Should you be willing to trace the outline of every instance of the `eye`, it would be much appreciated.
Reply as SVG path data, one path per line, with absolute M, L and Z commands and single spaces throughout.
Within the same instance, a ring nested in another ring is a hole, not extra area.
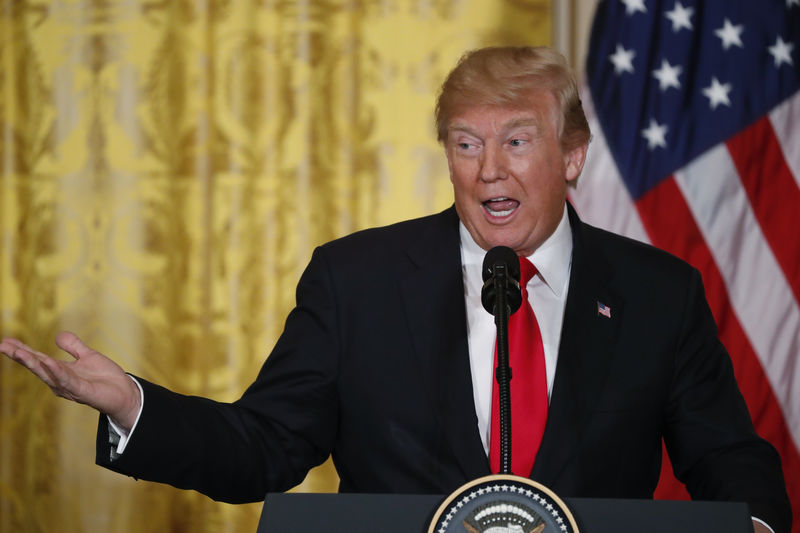
M 510 142 L 511 146 L 516 147 L 522 146 L 523 145 L 525 141 L 521 139 L 512 139 Z
M 470 144 L 465 142 L 462 142 L 457 145 L 460 149 L 465 150 L 469 149 L 471 145 Z

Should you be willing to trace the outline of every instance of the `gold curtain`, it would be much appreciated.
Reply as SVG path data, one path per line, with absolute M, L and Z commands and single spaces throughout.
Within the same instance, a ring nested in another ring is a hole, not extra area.
M 54 334 L 69 328 L 131 372 L 181 392 L 233 401 L 249 383 L 279 334 L 293 301 L 295 284 L 315 245 L 362 228 L 435 212 L 453 202 L 445 160 L 433 133 L 432 112 L 437 86 L 463 50 L 489 44 L 546 44 L 552 41 L 550 0 L 365 0 L 0 1 L 0 334 L 18 337 L 44 351 L 55 353 Z M 255 531 L 260 505 L 220 505 L 201 495 L 116 475 L 93 465 L 96 413 L 59 399 L 23 369 L 4 358 L 0 363 L 0 532 Z M 335 491 L 336 475 L 327 464 L 313 472 L 298 490 Z

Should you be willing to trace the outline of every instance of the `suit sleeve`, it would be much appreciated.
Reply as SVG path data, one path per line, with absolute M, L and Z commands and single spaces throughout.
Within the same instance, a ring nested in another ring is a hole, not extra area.
M 682 330 L 678 341 L 671 392 L 666 413 L 665 441 L 676 477 L 685 483 L 693 499 L 747 501 L 752 515 L 764 520 L 778 533 L 788 533 L 791 526 L 791 512 L 785 489 L 779 456 L 772 446 L 755 433 L 746 405 L 736 383 L 731 360 L 718 337 L 715 323 L 705 298 L 699 274 L 694 270 L 686 301 Z
M 330 272 L 322 251 L 316 250 L 298 285 L 296 306 L 288 316 L 284 331 L 255 381 L 238 401 L 229 404 L 202 398 L 178 394 L 139 378 L 144 392 L 144 407 L 135 434 L 122 455 L 112 461 L 107 424 L 102 416 L 98 429 L 96 462 L 101 466 L 137 478 L 170 484 L 179 488 L 196 490 L 216 500 L 234 503 L 261 501 L 268 491 L 284 491 L 302 481 L 308 470 L 324 461 L 331 452 L 337 429 L 338 405 L 336 390 L 336 376 L 339 345 L 336 303 L 330 280 Z

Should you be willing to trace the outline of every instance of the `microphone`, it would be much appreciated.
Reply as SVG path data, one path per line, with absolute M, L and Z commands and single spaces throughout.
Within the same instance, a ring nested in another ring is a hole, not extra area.
M 485 256 L 482 268 L 482 276 L 484 283 L 481 293 L 481 301 L 485 309 L 491 314 L 497 316 L 498 312 L 497 306 L 498 300 L 505 302 L 507 308 L 506 317 L 512 314 L 521 307 L 522 296 L 519 284 L 520 276 L 520 269 L 518 256 L 511 248 L 504 246 L 497 246 L 490 249 Z M 501 290 L 503 294 L 498 299 L 498 294 Z
M 497 364 L 495 375 L 498 387 L 500 434 L 499 450 L 500 454 L 500 474 L 511 474 L 511 411 L 510 384 L 512 373 L 509 363 L 508 344 L 508 326 L 509 316 L 521 306 L 522 296 L 519 283 L 520 277 L 520 268 L 518 256 L 510 247 L 498 246 L 489 250 L 484 258 L 482 274 L 484 284 L 481 293 L 481 300 L 485 309 L 494 316 L 497 332 L 496 342 Z

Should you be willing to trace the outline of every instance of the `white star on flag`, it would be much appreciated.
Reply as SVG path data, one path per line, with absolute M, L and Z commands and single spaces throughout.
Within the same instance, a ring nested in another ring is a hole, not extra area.
M 793 61 L 791 57 L 791 53 L 794 47 L 794 44 L 789 42 L 784 42 L 782 38 L 778 36 L 775 44 L 769 47 L 769 53 L 773 56 L 776 68 L 785 62 L 792 65 Z
M 615 73 L 620 74 L 623 72 L 628 72 L 633 73 L 634 71 L 632 61 L 635 54 L 635 50 L 626 50 L 622 45 L 618 44 L 615 53 L 610 56 L 610 60 L 614 65 Z
M 737 46 L 743 49 L 743 44 L 741 37 L 744 27 L 743 25 L 733 25 L 729 19 L 725 18 L 723 27 L 718 29 L 714 32 L 722 41 L 723 49 L 727 50 L 732 46 Z
M 691 22 L 691 17 L 695 9 L 690 7 L 686 8 L 680 2 L 676 2 L 673 10 L 665 13 L 665 16 L 671 20 L 673 32 L 677 32 L 684 28 L 690 30 L 694 29 Z
M 658 124 L 654 119 L 650 119 L 650 123 L 646 129 L 642 130 L 642 136 L 648 141 L 648 149 L 652 150 L 657 147 L 667 148 L 665 137 L 667 129 L 667 126 Z
M 653 75 L 659 82 L 659 87 L 662 92 L 671 87 L 678 89 L 681 87 L 678 77 L 682 71 L 682 67 L 678 65 L 673 66 L 664 58 L 659 69 L 653 71 Z
M 715 109 L 720 104 L 730 107 L 731 103 L 729 98 L 729 94 L 732 89 L 731 83 L 720 83 L 716 77 L 712 77 L 711 85 L 703 89 L 703 94 L 708 98 L 711 109 Z
M 626 7 L 626 14 L 631 15 L 638 11 L 643 13 L 647 12 L 646 8 L 644 4 L 644 0 L 622 0 Z

